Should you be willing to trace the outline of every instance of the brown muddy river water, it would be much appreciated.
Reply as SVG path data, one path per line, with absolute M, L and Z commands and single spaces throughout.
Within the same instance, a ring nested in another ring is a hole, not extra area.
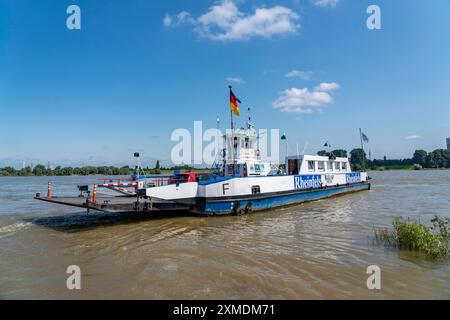
M 412 252 L 389 249 L 373 243 L 373 226 L 390 226 L 392 218 L 398 215 L 416 217 L 427 222 L 436 214 L 450 218 L 450 171 L 391 171 L 387 172 L 372 172 L 373 190 L 291 207 L 236 217 L 210 217 L 177 216 L 152 218 L 144 216 L 100 214 L 89 215 L 78 209 L 40 202 L 32 199 L 35 192 L 46 192 L 47 177 L 0 178 L 0 299 L 24 298 L 29 299 L 234 299 L 405 299 L 427 298 L 450 299 L 450 266 L 448 261 L 434 262 Z M 97 177 L 52 177 L 54 192 L 60 195 L 76 194 L 76 184 L 99 182 Z M 81 290 L 67 290 L 66 285 L 66 267 L 77 264 L 82 270 Z M 381 269 L 381 290 L 370 291 L 366 285 L 368 265 L 378 265 Z

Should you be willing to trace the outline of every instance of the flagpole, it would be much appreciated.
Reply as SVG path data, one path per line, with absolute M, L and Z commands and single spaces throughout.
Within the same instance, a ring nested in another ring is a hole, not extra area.
M 232 131 L 234 132 L 233 116 L 233 113 L 230 107 L 230 111 L 231 127 Z M 231 98 L 231 93 L 232 87 L 230 84 L 229 88 L 229 92 Z
M 219 167 L 220 157 L 221 151 L 219 150 L 220 146 L 219 136 L 220 124 L 220 119 L 218 115 L 217 114 L 216 121 L 216 130 L 217 128 L 216 135 L 217 144 L 216 157 L 216 169 L 220 168 Z
M 363 145 L 362 130 L 363 129 L 359 128 L 360 138 L 361 144 L 361 148 L 363 152 L 363 158 L 362 171 L 365 171 L 365 162 L 366 160 L 365 153 Z
M 362 130 L 363 129 L 359 128 L 360 138 L 361 146 L 361 148 L 364 152 L 363 143 L 362 134 Z
M 233 165 L 233 177 L 235 174 L 235 149 L 234 132 L 233 114 L 233 112 L 230 107 L 231 130 L 232 132 L 232 151 L 233 157 L 232 155 Z M 229 94 L 231 98 L 231 96 L 232 87 L 230 84 L 229 86 Z

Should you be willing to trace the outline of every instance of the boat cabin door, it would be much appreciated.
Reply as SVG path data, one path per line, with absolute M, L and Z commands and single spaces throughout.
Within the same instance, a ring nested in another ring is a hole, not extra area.
M 300 160 L 296 159 L 289 159 L 288 162 L 288 171 L 287 171 L 289 175 L 297 175 L 299 172 L 299 168 L 298 161 Z

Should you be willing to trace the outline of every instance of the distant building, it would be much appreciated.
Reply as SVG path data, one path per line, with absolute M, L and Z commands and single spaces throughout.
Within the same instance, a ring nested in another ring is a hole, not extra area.
M 450 150 L 450 138 L 447 138 L 446 140 L 447 146 L 447 150 Z

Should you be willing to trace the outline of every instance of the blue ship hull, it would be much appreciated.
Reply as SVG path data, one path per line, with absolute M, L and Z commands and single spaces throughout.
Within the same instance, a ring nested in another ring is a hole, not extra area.
M 299 204 L 304 202 L 317 200 L 344 194 L 366 190 L 370 190 L 370 183 L 365 182 L 355 184 L 336 187 L 324 188 L 319 188 L 305 191 L 289 192 L 274 194 L 261 194 L 250 197 L 246 196 L 242 197 L 229 197 L 225 199 L 215 198 L 203 198 L 197 206 L 197 212 L 207 215 L 218 215 L 237 214 L 237 215 L 254 211 L 267 210 L 273 208 L 290 205 Z

